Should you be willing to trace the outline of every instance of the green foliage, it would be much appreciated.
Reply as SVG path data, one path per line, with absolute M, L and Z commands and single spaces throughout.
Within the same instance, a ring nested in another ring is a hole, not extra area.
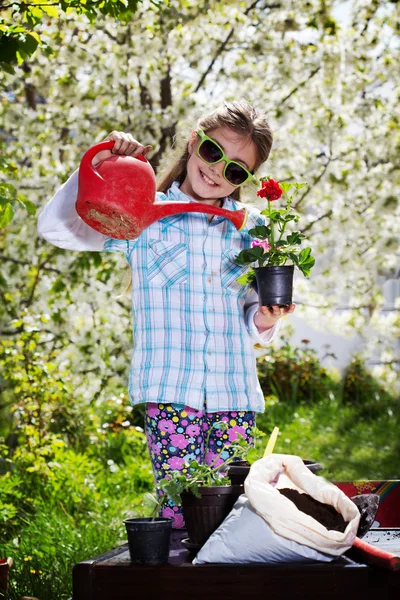
M 260 380 L 266 399 L 265 412 L 257 417 L 257 427 L 269 435 L 275 426 L 279 426 L 280 432 L 274 451 L 278 453 L 293 454 L 321 462 L 325 468 L 323 475 L 334 481 L 366 479 L 398 479 L 400 475 L 398 460 L 400 445 L 398 433 L 400 425 L 400 400 L 383 389 L 381 385 L 368 371 L 360 358 L 356 357 L 340 379 L 334 372 L 326 370 L 319 362 L 314 351 L 309 348 L 307 342 L 300 350 L 286 343 L 280 348 L 272 349 L 269 356 L 260 360 L 258 366 Z M 253 463 L 263 452 L 265 442 L 258 439 L 255 450 L 249 453 L 249 461 Z
M 286 201 L 286 207 L 279 210 L 272 208 L 269 196 L 262 196 L 267 198 L 268 208 L 260 213 L 269 217 L 269 226 L 257 226 L 249 230 L 249 235 L 262 243 L 241 251 L 236 257 L 235 262 L 240 265 L 249 265 L 256 263 L 259 268 L 270 266 L 284 266 L 288 260 L 307 277 L 310 275 L 311 270 L 315 263 L 315 259 L 311 254 L 311 247 L 300 250 L 299 246 L 306 237 L 301 232 L 295 231 L 290 233 L 286 232 L 286 225 L 292 221 L 296 223 L 299 221 L 299 216 L 291 212 L 294 199 L 300 190 L 305 187 L 307 183 L 290 183 L 286 182 L 279 184 L 267 176 L 260 181 L 273 181 Z M 249 272 L 237 279 L 238 283 L 247 284 L 255 280 L 254 272 L 251 267 Z M 264 192 L 261 188 L 259 195 Z
M 337 396 L 339 391 L 339 384 L 326 369 L 322 366 L 315 350 L 310 347 L 306 339 L 301 347 L 294 347 L 287 340 L 279 347 L 271 347 L 270 352 L 258 362 L 259 380 L 265 396 L 275 396 L 290 409 L 301 404 L 314 404 L 329 396 Z
M 52 18 L 56 19 L 67 16 L 73 11 L 77 14 L 85 15 L 93 24 L 100 15 L 106 15 L 124 22 L 129 22 L 136 11 L 141 0 L 104 0 L 100 2 L 95 0 L 62 0 L 54 2 L 53 0 L 41 0 L 37 2 L 22 3 L 13 0 L 7 3 L 8 13 L 5 18 L 0 16 L 0 54 L 1 58 L 0 67 L 9 73 L 14 73 L 13 64 L 21 65 L 25 60 L 33 55 L 39 45 L 51 55 L 51 50 L 45 41 L 35 29 L 45 20 Z M 162 2 L 153 0 L 152 4 L 156 7 Z M 20 21 L 16 25 L 15 21 Z
M 0 437 L 0 555 L 14 558 L 11 597 L 19 598 L 23 595 L 35 595 L 43 600 L 70 598 L 72 564 L 87 557 L 87 553 L 99 554 L 124 539 L 123 519 L 135 515 L 140 508 L 142 495 L 154 487 L 143 428 L 134 425 L 126 394 L 108 398 L 107 402 L 88 404 L 72 388 L 70 372 L 55 365 L 60 349 L 44 353 L 40 334 L 34 326 L 23 330 L 18 338 L 2 340 L 0 344 L 0 365 L 3 396 L 12 406 L 11 431 L 6 440 Z M 20 328 L 23 322 L 16 321 L 13 326 Z
M 0 181 L 0 228 L 6 227 L 13 219 L 18 206 L 22 207 L 26 210 L 28 214 L 32 216 L 36 214 L 36 205 L 24 195 L 18 192 L 13 184 Z M 0 171 L 4 173 L 7 177 L 15 177 L 18 172 L 18 167 L 11 159 L 6 156 L 0 157 Z M 0 150 L 5 146 L 0 143 Z
M 361 357 L 355 356 L 345 370 L 342 383 L 342 397 L 344 405 L 352 405 L 360 418 L 373 418 L 385 411 L 390 410 L 393 400 L 391 395 L 376 379 L 366 367 L 364 362 Z
M 181 504 L 180 494 L 185 491 L 193 493 L 195 496 L 200 497 L 199 487 L 206 486 L 219 486 L 230 485 L 230 480 L 224 471 L 227 465 L 233 461 L 243 459 L 247 454 L 249 448 L 247 443 L 239 433 L 237 438 L 234 442 L 230 444 L 230 456 L 224 461 L 218 456 L 209 464 L 201 464 L 193 459 L 189 464 L 188 473 L 184 474 L 180 471 L 174 470 L 168 473 L 168 476 L 159 482 L 159 487 L 165 496 L 170 498 L 176 504 Z M 205 456 L 208 451 L 210 435 L 213 428 L 225 430 L 229 427 L 225 422 L 221 421 L 212 425 L 209 431 L 205 445 Z

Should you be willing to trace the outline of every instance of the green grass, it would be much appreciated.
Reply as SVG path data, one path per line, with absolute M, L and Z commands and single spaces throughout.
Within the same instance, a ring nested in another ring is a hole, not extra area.
M 330 480 L 337 481 L 372 479 L 400 479 L 400 418 L 399 403 L 394 401 L 374 410 L 365 411 L 356 405 L 343 404 L 335 397 L 325 399 L 314 405 L 286 406 L 272 398 L 266 407 L 266 412 L 257 418 L 257 426 L 269 434 L 275 425 L 281 429 L 274 451 L 278 453 L 299 455 L 303 458 L 315 459 L 324 465 L 323 475 Z M 259 453 L 265 444 L 265 437 L 258 441 Z
M 10 600 L 19 600 L 23 595 L 36 597 L 42 600 L 68 600 L 72 593 L 72 567 L 79 562 L 96 556 L 114 547 L 126 539 L 123 519 L 147 513 L 142 504 L 144 494 L 153 488 L 153 479 L 149 457 L 145 451 L 135 456 L 115 471 L 100 469 L 89 482 L 82 476 L 90 467 L 78 461 L 72 462 L 72 451 L 65 455 L 66 464 L 59 463 L 58 479 L 43 484 L 42 490 L 36 482 L 35 496 L 30 499 L 30 506 L 25 502 L 16 522 L 3 530 L 3 536 L 7 529 L 7 541 L 0 541 L 0 557 L 12 557 L 14 563 L 10 575 Z M 69 472 L 67 460 L 82 471 L 74 473 L 77 484 L 73 489 L 71 481 L 73 474 Z M 65 477 L 66 481 L 60 486 L 60 477 Z M 28 481 L 25 477 L 25 490 Z

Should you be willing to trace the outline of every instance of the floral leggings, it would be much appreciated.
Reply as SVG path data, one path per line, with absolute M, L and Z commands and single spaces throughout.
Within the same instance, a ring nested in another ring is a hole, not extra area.
M 225 412 L 209 413 L 197 410 L 177 404 L 168 404 L 148 403 L 146 407 L 145 420 L 145 430 L 154 474 L 156 482 L 167 476 L 169 470 L 177 470 L 187 473 L 187 464 L 194 459 L 201 463 L 210 464 L 214 461 L 217 466 L 225 461 L 232 454 L 230 443 L 237 439 L 238 433 L 252 445 L 251 431 L 255 424 L 255 412 Z M 168 500 L 162 510 L 162 516 L 173 518 L 173 528 L 180 529 L 185 528 L 181 507 Z M 221 430 L 212 425 L 220 421 L 225 421 L 228 425 L 228 429 Z M 205 456 L 205 443 L 211 427 L 207 454 Z

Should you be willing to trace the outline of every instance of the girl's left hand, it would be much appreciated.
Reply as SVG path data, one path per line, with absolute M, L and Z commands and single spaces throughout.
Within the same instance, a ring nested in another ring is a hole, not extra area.
M 257 311 L 254 316 L 254 322 L 261 334 L 264 331 L 273 327 L 282 316 L 288 315 L 294 312 L 296 305 L 292 303 L 289 307 L 281 308 L 276 305 L 271 307 L 263 306 L 259 307 Z

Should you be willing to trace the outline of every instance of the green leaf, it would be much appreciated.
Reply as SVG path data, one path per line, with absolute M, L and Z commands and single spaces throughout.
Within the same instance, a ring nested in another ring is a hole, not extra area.
M 304 235 L 299 232 L 293 232 L 287 236 L 287 240 L 288 244 L 293 245 L 300 244 L 301 242 L 305 237 Z
M 254 261 L 259 259 L 260 257 L 261 259 L 264 254 L 264 249 L 260 246 L 255 246 L 250 250 L 248 251 L 250 256 L 252 257 L 252 258 L 251 262 L 255 262 Z
M 288 182 L 280 182 L 279 184 L 284 193 L 287 193 L 292 187 L 296 185 Z
M 290 252 L 289 251 L 288 256 L 293 263 L 297 266 L 299 266 L 299 261 L 297 255 L 292 252 Z
M 15 69 L 10 65 L 5 62 L 1 62 L 0 60 L 0 70 L 3 70 L 8 73 L 14 75 L 15 73 Z
M 311 248 L 307 247 L 301 251 L 299 257 L 299 261 L 302 263 L 306 261 L 311 252 Z
M 239 284 L 244 285 L 252 283 L 256 279 L 254 270 L 251 267 L 245 274 L 236 279 L 236 280 Z
M 15 214 L 15 212 L 12 204 L 9 203 L 8 202 L 0 213 L 0 227 L 6 227 L 12 220 Z
M 37 208 L 35 204 L 29 200 L 24 197 L 18 197 L 17 199 L 26 209 L 29 215 L 35 215 L 36 213 Z
M 265 226 L 255 226 L 257 227 L 253 228 L 248 232 L 252 237 L 260 239 L 266 239 L 270 233 L 271 231 L 269 227 Z

